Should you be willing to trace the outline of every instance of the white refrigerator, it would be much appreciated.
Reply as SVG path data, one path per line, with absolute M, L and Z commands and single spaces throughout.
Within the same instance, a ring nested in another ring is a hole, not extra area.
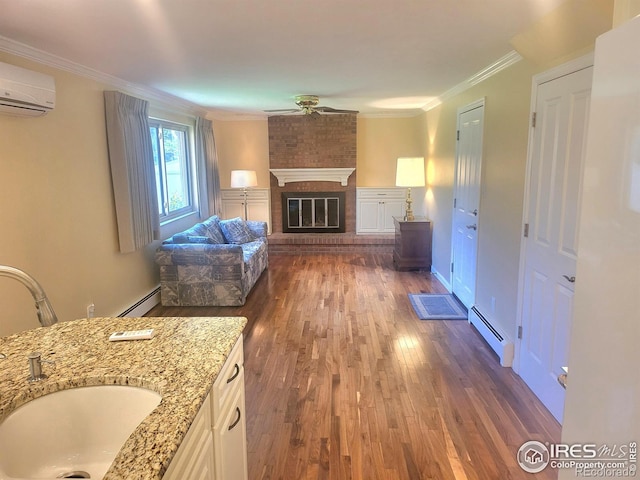
M 592 97 L 583 183 L 578 259 L 576 272 L 575 307 L 571 335 L 571 346 L 562 438 L 562 443 L 575 444 L 588 443 L 606 447 L 626 446 L 627 460 L 631 460 L 629 445 L 640 443 L 640 16 L 599 37 L 596 45 Z M 581 476 L 574 468 L 561 468 L 558 478 L 562 480 Z

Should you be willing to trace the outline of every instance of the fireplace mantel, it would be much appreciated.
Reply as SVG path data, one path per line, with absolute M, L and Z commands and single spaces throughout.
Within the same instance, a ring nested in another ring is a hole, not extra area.
M 289 168 L 287 169 L 270 169 L 270 172 L 278 179 L 278 186 L 284 187 L 286 183 L 309 181 L 319 181 L 340 182 L 342 186 L 348 186 L 348 178 L 356 168 Z

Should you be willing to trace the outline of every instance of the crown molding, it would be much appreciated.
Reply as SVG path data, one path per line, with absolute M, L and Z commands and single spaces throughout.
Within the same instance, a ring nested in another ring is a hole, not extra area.
M 258 114 L 239 114 L 230 112 L 207 109 L 201 106 L 153 88 L 130 82 L 85 66 L 0 35 L 0 51 L 21 57 L 111 86 L 137 96 L 182 110 L 183 112 L 212 119 L 229 120 L 256 120 L 264 117 Z M 418 116 L 422 111 L 429 111 L 449 99 L 480 83 L 501 71 L 520 61 L 523 57 L 513 50 L 498 60 L 424 105 L 415 113 L 411 111 L 359 114 L 364 118 L 395 118 Z
M 464 81 L 450 89 L 446 91 L 423 106 L 421 110 L 428 111 L 436 107 L 445 101 L 460 94 L 470 88 L 480 83 L 523 59 L 522 55 L 513 50 L 502 57 L 492 64 L 481 70 Z
M 150 87 L 130 82 L 85 66 L 5 37 L 0 36 L 0 51 L 21 57 L 98 82 L 146 99 L 163 104 L 190 114 L 205 117 L 212 112 L 198 105 Z

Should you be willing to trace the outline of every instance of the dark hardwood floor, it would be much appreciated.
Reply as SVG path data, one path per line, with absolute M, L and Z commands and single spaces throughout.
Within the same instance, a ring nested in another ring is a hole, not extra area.
M 148 316 L 245 316 L 250 320 L 245 331 L 245 369 L 249 479 L 408 480 L 431 479 L 555 479 L 558 474 L 549 468 L 537 475 L 526 474 L 517 464 L 516 451 L 526 441 L 559 442 L 560 426 L 512 370 L 500 366 L 496 356 L 467 321 L 420 321 L 413 312 L 407 294 L 425 292 L 447 293 L 441 284 L 428 272 L 395 272 L 390 255 L 271 255 L 269 269 L 261 276 L 244 307 L 155 307 Z

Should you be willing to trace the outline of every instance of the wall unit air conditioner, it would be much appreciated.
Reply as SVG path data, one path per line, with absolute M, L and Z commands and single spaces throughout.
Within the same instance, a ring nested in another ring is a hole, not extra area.
M 55 83 L 53 77 L 12 65 L 0 62 L 0 113 L 21 116 L 41 116 L 52 110 L 55 106 Z

